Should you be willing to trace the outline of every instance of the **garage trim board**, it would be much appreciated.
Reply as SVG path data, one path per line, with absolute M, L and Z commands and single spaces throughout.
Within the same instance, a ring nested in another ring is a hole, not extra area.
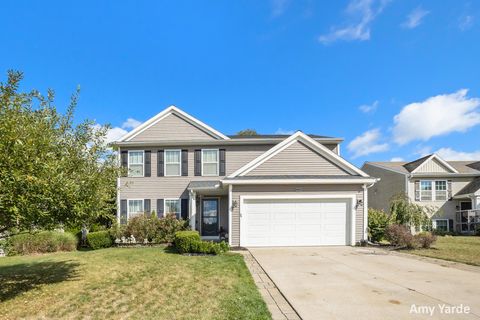
M 345 243 L 339 243 L 335 245 L 355 245 L 355 237 L 356 193 L 337 193 L 333 194 L 311 195 L 298 195 L 294 194 L 280 195 L 240 195 L 240 246 L 263 246 L 258 244 L 250 244 L 248 241 L 248 200 L 299 200 L 303 199 L 308 200 L 325 200 L 320 202 L 322 203 L 329 204 L 328 200 L 333 200 L 333 202 L 337 202 L 343 200 L 346 202 L 346 215 L 345 234 L 346 236 Z M 270 244 L 265 244 L 265 246 L 278 246 L 282 245 L 289 246 L 302 245 L 300 244 Z M 316 244 L 312 243 L 305 246 L 312 245 L 326 245 L 323 243 Z

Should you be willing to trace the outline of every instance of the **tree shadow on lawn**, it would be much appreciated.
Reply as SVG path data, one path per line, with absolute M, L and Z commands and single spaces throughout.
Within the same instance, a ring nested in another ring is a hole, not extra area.
M 52 284 L 74 279 L 77 275 L 77 268 L 80 264 L 78 262 L 70 261 L 60 261 L 56 262 L 50 261 L 45 262 L 21 263 L 18 264 L 0 267 L 0 302 L 15 298 L 18 295 L 44 285 Z

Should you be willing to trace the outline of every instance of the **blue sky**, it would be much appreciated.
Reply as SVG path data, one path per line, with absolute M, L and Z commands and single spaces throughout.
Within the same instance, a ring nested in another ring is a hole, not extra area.
M 112 136 L 124 132 L 173 104 L 226 134 L 232 134 L 242 129 L 253 128 L 260 133 L 290 132 L 295 130 L 345 138 L 342 155 L 360 166 L 366 160 L 414 159 L 429 152 L 438 152 L 447 159 L 480 159 L 480 3 L 473 1 L 381 1 L 377 0 L 327 1 L 292 0 L 193 1 L 47 1 L 2 1 L 0 25 L 0 68 L 3 82 L 8 68 L 25 72 L 23 89 L 56 90 L 59 107 L 64 108 L 71 93 L 80 85 L 81 95 L 77 113 L 78 119 L 90 118 L 113 126 Z

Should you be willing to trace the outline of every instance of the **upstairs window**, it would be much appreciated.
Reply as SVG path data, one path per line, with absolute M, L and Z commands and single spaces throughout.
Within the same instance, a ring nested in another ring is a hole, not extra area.
M 128 156 L 128 176 L 131 177 L 143 177 L 144 175 L 144 152 L 142 151 L 129 151 Z
M 438 200 L 447 200 L 447 181 L 435 181 L 435 199 Z
M 180 176 L 181 174 L 181 150 L 165 150 L 165 176 Z
M 219 174 L 219 150 L 217 149 L 203 149 L 202 152 L 202 175 L 205 176 L 218 176 Z
M 432 180 L 421 180 L 420 183 L 420 201 L 446 201 L 448 198 L 448 192 L 447 181 L 443 180 L 434 181 Z
M 432 194 L 432 181 L 421 181 L 420 185 L 420 189 L 421 201 L 430 201 L 433 199 Z

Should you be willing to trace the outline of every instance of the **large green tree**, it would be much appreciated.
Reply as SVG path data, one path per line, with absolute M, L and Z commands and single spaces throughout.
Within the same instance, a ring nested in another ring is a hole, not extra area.
M 64 114 L 60 113 L 54 105 L 54 92 L 50 90 L 45 97 L 36 91 L 19 92 L 19 84 L 23 77 L 21 72 L 9 71 L 7 83 L 0 83 L 0 237 L 19 231 L 26 231 L 40 228 L 49 229 L 61 226 L 78 226 L 110 217 L 115 208 L 116 179 L 119 170 L 115 157 L 105 143 L 105 138 L 109 127 L 96 125 L 93 121 L 88 120 L 75 125 L 73 120 L 74 110 L 77 104 L 78 91 L 72 96 L 70 104 Z

